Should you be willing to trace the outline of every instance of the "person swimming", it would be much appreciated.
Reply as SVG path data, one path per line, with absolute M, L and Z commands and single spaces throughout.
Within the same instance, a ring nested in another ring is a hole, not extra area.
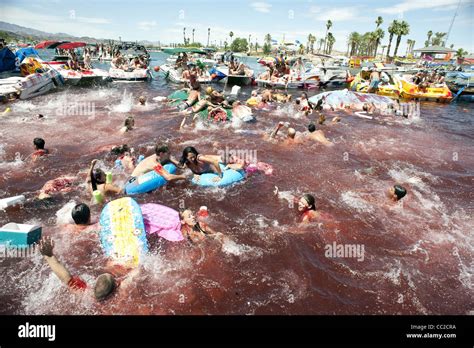
M 31 157 L 33 161 L 41 157 L 49 154 L 49 150 L 47 149 L 45 149 L 45 143 L 44 139 L 40 138 L 35 138 L 33 141 L 35 152 L 32 153 Z
M 146 100 L 147 100 L 145 96 L 140 96 L 138 100 L 140 104 L 140 105 L 144 105 L 146 104 Z
M 388 192 L 390 198 L 395 202 L 400 200 L 407 195 L 407 190 L 403 187 L 400 185 L 395 185 L 389 189 Z
M 185 238 L 192 243 L 198 242 L 204 239 L 210 235 L 219 236 L 223 235 L 221 233 L 217 233 L 204 222 L 198 222 L 194 214 L 189 208 L 179 213 L 180 220 L 181 224 L 181 232 L 184 238 Z
M 302 213 L 302 222 L 305 223 L 309 222 L 318 216 L 318 214 L 316 210 L 315 199 L 311 194 L 304 194 L 298 201 L 298 205 L 297 207 L 298 211 Z
M 126 118 L 124 122 L 124 126 L 120 129 L 120 133 L 124 134 L 125 133 L 130 131 L 134 129 L 133 128 L 135 123 L 134 117 L 132 116 L 130 116 Z
M 219 165 L 221 158 L 220 156 L 212 155 L 205 155 L 199 154 L 195 148 L 190 146 L 185 148 L 180 161 L 180 165 L 183 167 L 186 165 L 194 174 L 199 175 L 207 173 L 217 173 L 221 178 L 223 174 Z
M 73 220 L 76 225 L 90 225 L 91 223 L 91 214 L 90 209 L 87 204 L 81 203 L 79 204 L 78 204 L 73 208 L 71 212 L 71 216 Z
M 110 183 L 106 183 L 106 175 L 104 171 L 100 169 L 94 169 L 97 162 L 96 158 L 91 162 L 91 166 L 89 172 L 89 177 L 87 181 L 89 191 L 92 195 L 96 191 L 100 191 L 102 195 L 113 194 L 117 195 L 123 192 L 122 188 L 119 187 Z

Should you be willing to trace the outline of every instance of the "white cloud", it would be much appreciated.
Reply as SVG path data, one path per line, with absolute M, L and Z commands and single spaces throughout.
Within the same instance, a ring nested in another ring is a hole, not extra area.
M 329 8 L 324 8 L 316 6 L 310 7 L 308 16 L 316 20 L 321 21 L 325 21 L 330 20 L 333 22 L 355 20 L 360 20 L 359 12 L 357 7 L 351 7 Z
M 255 8 L 253 9 L 259 12 L 266 13 L 270 12 L 270 10 L 272 6 L 271 4 L 264 2 L 253 2 L 252 4 L 251 2 L 251 7 Z
M 141 30 L 148 31 L 152 29 L 157 26 L 157 22 L 155 21 L 142 21 L 138 23 L 138 28 Z
M 425 9 L 432 9 L 440 7 L 450 6 L 459 3 L 459 0 L 404 0 L 404 1 L 393 6 L 389 7 L 385 7 L 376 9 L 376 11 L 380 13 L 391 14 L 396 14 L 405 12 L 409 11 Z

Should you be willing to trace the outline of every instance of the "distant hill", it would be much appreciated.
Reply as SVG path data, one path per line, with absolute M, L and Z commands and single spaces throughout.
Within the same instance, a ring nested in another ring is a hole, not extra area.
M 100 39 L 89 37 L 79 37 L 65 33 L 50 33 L 1 21 L 0 22 L 0 38 L 4 38 L 8 41 L 21 41 L 26 42 L 50 40 L 77 41 L 81 41 L 91 43 L 111 41 L 108 39 Z M 159 42 L 154 42 L 143 40 L 138 42 L 148 47 L 155 47 L 159 46 Z
M 103 41 L 109 41 L 104 39 L 98 39 L 90 37 L 78 37 L 70 34 L 64 33 L 50 33 L 38 30 L 9 23 L 0 21 L 0 32 L 4 31 L 8 35 L 15 38 L 19 37 L 27 41 L 55 40 L 74 41 L 94 42 Z

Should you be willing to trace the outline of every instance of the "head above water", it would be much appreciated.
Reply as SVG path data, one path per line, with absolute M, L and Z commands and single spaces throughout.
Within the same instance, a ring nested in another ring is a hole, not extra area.
M 140 96 L 139 98 L 139 102 L 141 105 L 145 105 L 146 101 L 146 97 L 144 96 Z
M 389 194 L 392 200 L 397 201 L 401 200 L 407 193 L 407 191 L 405 188 L 400 185 L 394 185 L 393 187 L 389 189 Z
M 130 116 L 126 118 L 124 122 L 124 127 L 126 127 L 128 131 L 129 130 L 133 129 L 134 125 L 134 117 L 132 116 Z
M 193 147 L 191 146 L 184 148 L 183 153 L 180 162 L 182 164 L 192 162 L 196 163 L 197 157 L 199 154 L 197 150 Z
M 104 171 L 102 169 L 96 168 L 93 173 L 96 184 L 105 184 L 106 182 L 106 175 Z
M 116 287 L 116 281 L 114 277 L 114 276 L 109 273 L 105 273 L 103 274 L 102 274 L 97 278 L 96 283 L 94 289 L 94 295 L 97 300 L 103 300 L 109 296 L 114 290 Z
M 35 147 L 37 150 L 44 149 L 45 143 L 45 141 L 41 138 L 35 138 L 33 141 L 33 143 Z
M 85 204 L 84 203 L 80 203 L 75 206 L 72 210 L 71 215 L 76 225 L 85 225 L 89 224 L 90 220 L 90 216 L 91 216 L 89 207 Z
M 315 201 L 315 197 L 310 194 L 304 194 L 300 199 L 298 202 L 298 209 L 299 211 L 316 210 Z
M 307 128 L 310 133 L 314 132 L 315 130 L 316 132 L 316 127 L 314 123 L 310 123 L 308 126 L 308 128 Z
M 183 210 L 185 211 L 180 212 L 180 217 L 182 225 L 186 225 L 192 227 L 194 227 L 195 226 L 197 222 L 193 212 L 189 209 Z
M 294 139 L 296 135 L 296 130 L 293 128 L 288 128 L 287 134 L 290 139 Z

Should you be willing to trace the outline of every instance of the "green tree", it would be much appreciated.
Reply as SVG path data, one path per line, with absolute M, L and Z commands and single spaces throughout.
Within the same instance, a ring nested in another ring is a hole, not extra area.
M 246 52 L 248 49 L 248 44 L 247 39 L 238 37 L 232 42 L 231 46 L 231 50 L 235 52 Z
M 311 35 L 310 42 L 311 49 L 311 53 L 314 54 L 314 45 L 316 41 L 316 37 L 314 35 L 310 34 Z
M 444 46 L 444 39 L 447 34 L 448 33 L 441 32 L 437 32 L 436 31 L 435 36 L 432 40 L 432 45 Z
M 324 51 L 325 53 L 327 52 L 328 40 L 327 42 L 329 29 L 332 27 L 332 21 L 330 20 L 328 20 L 326 24 L 327 32 L 326 30 L 325 41 L 325 46 Z
M 387 58 L 391 57 L 390 56 L 390 53 L 391 45 L 393 37 L 397 32 L 399 24 L 399 23 L 397 20 L 393 20 L 393 21 L 388 28 L 389 36 L 389 42 L 387 50 Z
M 320 52 L 323 44 L 324 44 L 325 40 L 322 38 L 320 38 L 318 42 L 319 46 L 318 49 L 318 53 Z
M 425 41 L 425 47 L 426 47 L 430 46 L 431 42 L 431 38 L 433 34 L 434 33 L 430 30 L 429 32 L 428 30 L 427 37 L 427 41 Z
M 229 34 L 230 40 L 231 44 L 232 42 L 232 38 L 234 35 L 234 34 L 231 30 Z
M 271 40 L 272 38 L 270 34 L 269 33 L 265 35 L 265 42 L 269 44 L 270 46 L 271 44 Z
M 265 42 L 264 46 L 263 44 L 263 52 L 266 56 L 267 55 L 271 53 L 271 46 L 268 42 Z
M 336 41 L 336 40 L 332 33 L 330 32 L 329 32 L 327 37 L 328 43 L 328 49 L 327 47 L 328 54 L 331 54 L 333 47 L 333 46 Z
M 360 45 L 361 35 L 357 32 L 351 32 L 348 38 L 348 44 L 350 47 L 350 56 L 357 54 L 357 50 L 359 45 Z
M 184 27 L 183 30 L 184 45 L 186 45 L 186 27 Z
M 395 49 L 394 53 L 394 57 L 398 56 L 397 55 L 397 53 L 401 40 L 402 36 L 408 35 L 410 31 L 410 27 L 409 24 L 405 21 L 401 21 L 398 26 L 396 31 L 397 37 Z

